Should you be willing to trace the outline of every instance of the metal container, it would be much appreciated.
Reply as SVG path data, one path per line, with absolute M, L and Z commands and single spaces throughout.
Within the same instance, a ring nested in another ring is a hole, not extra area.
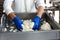
M 48 31 L 42 31 L 40 30 L 41 31 L 28 32 L 14 32 L 16 33 L 10 32 L 0 32 L 0 40 L 59 40 L 60 38 L 60 25 L 54 21 L 53 22 L 53 18 L 49 16 L 49 14 L 44 13 L 42 17 L 42 18 L 48 22 L 49 22 L 49 23 L 51 26 L 53 30 L 48 30 L 50 31 L 46 30 Z M 37 15 L 34 13 L 20 13 L 22 14 L 17 13 L 16 15 L 17 15 L 22 19 L 31 19 L 35 17 Z

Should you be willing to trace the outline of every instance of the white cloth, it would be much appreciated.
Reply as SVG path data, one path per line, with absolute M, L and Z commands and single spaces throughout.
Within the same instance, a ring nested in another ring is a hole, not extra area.
M 41 6 L 45 7 L 44 6 L 44 0 L 37 0 L 36 4 L 35 4 L 35 1 L 36 0 L 5 0 L 4 3 L 4 5 L 3 6 L 5 11 L 7 15 L 11 12 L 21 13 L 22 12 L 36 12 L 37 10 L 36 11 L 35 5 L 36 5 L 36 6 L 36 7 Z M 14 9 L 11 8 L 11 7 L 14 2 Z

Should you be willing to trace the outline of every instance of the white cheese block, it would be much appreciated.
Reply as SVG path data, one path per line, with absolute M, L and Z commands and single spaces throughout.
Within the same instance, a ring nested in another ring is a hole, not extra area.
M 30 20 L 24 20 L 22 25 L 23 29 L 22 31 L 34 31 L 32 29 L 34 25 L 34 24 L 35 23 Z
M 51 30 L 51 27 L 49 23 L 44 21 L 43 26 L 42 24 L 40 29 L 43 30 Z

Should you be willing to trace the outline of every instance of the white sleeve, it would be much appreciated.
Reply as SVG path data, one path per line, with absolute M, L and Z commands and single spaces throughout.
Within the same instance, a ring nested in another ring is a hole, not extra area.
M 5 0 L 3 6 L 5 11 L 7 15 L 12 12 L 14 12 L 12 8 L 11 7 L 14 0 Z
M 36 5 L 37 9 L 38 7 L 39 6 L 45 7 L 45 5 L 44 0 L 37 0 Z

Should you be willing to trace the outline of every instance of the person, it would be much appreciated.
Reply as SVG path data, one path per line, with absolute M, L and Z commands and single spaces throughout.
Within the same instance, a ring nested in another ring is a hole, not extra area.
M 29 12 L 29 13 L 33 12 L 37 12 L 37 14 L 32 20 L 33 23 L 34 21 L 34 25 L 32 29 L 33 30 L 39 30 L 40 25 L 40 21 L 44 10 L 44 0 L 5 0 L 3 6 L 5 11 L 8 17 L 9 16 L 15 24 L 17 29 L 21 31 L 23 30 L 22 23 L 23 25 L 23 22 L 19 17 L 14 14 L 17 13 L 22 13 L 27 12 L 25 13 Z M 14 9 L 12 9 L 12 4 L 14 4 Z

